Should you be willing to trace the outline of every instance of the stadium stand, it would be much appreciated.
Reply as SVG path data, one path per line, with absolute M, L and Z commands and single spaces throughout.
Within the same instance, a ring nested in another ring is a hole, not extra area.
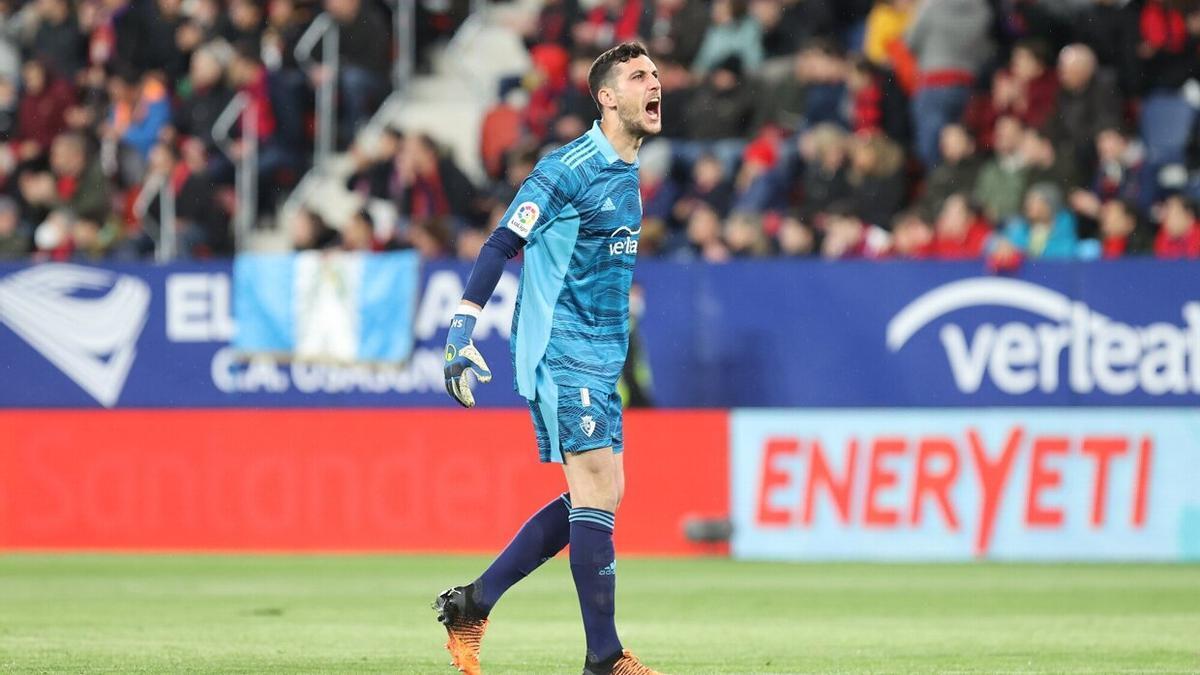
M 191 0 L 38 0 L 0 3 L 0 177 L 0 256 L 70 259 L 227 256 L 237 248 L 417 248 L 426 258 L 473 258 L 488 230 L 540 155 L 581 133 L 594 118 L 585 75 L 595 53 L 619 40 L 641 38 L 654 52 L 664 91 L 664 134 L 642 151 L 643 255 L 704 262 L 756 256 L 818 256 L 828 258 L 986 258 L 1000 266 L 1038 257 L 1089 259 L 1129 255 L 1194 256 L 1199 229 L 1193 202 L 1200 196 L 1200 3 L 1195 0 L 713 0 L 392 3 L 375 0 Z M 322 115 L 323 99 L 336 113 L 336 125 Z

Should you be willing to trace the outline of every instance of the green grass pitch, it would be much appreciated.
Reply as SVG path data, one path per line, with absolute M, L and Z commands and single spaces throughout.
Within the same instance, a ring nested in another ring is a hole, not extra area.
M 740 563 L 719 559 L 621 559 L 618 580 L 618 622 L 624 642 L 651 665 L 668 673 L 1200 673 L 1200 566 L 1106 565 L 800 565 Z M 486 561 L 482 558 L 418 556 L 220 556 L 0 555 L 0 672 L 141 673 L 233 672 L 294 673 L 452 673 L 429 602 L 440 589 L 470 579 Z M 560 556 L 510 592 L 494 612 L 483 652 L 485 674 L 580 673 L 584 641 L 567 562 Z

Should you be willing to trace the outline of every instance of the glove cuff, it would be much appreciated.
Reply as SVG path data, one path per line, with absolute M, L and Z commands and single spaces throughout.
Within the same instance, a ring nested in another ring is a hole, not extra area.
M 454 336 L 460 335 L 469 340 L 476 323 L 476 316 L 460 311 L 453 316 L 450 325 L 450 335 Z

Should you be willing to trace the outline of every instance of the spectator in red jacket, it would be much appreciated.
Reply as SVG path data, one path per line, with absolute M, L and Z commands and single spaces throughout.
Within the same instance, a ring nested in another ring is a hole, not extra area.
M 1167 0 L 1146 0 L 1141 12 L 1139 25 L 1141 40 L 1137 50 L 1143 66 L 1145 90 L 1150 91 L 1158 88 L 1175 89 L 1195 74 L 1197 57 L 1197 37 L 1189 25 L 1189 19 L 1179 7 L 1180 3 Z
M 52 74 L 40 59 L 31 59 L 22 66 L 23 89 L 18 107 L 16 136 L 19 156 L 23 161 L 41 156 L 47 151 L 55 137 L 66 129 L 65 112 L 75 103 L 75 94 L 69 82 Z
M 1141 255 L 1149 252 L 1150 244 L 1144 230 L 1140 226 L 1137 208 L 1130 202 L 1118 199 L 1110 199 L 1101 206 L 1099 212 L 1099 221 L 1101 257 L 1105 259 L 1113 259 L 1133 255 Z
M 953 194 L 945 200 L 935 224 L 934 239 L 931 246 L 930 257 L 945 260 L 975 259 L 982 256 L 992 232 L 992 228 L 977 208 L 972 205 L 967 195 L 961 192 Z
M 1200 224 L 1197 220 L 1196 206 L 1181 195 L 1172 195 L 1165 200 L 1161 207 L 1161 219 L 1160 228 L 1154 244 L 1154 255 L 1161 259 L 1200 258 Z
M 933 231 L 929 224 L 921 217 L 916 209 L 903 212 L 897 215 L 892 223 L 892 243 L 891 254 L 897 258 L 906 259 L 920 259 L 932 257 L 933 251 Z
M 1041 128 L 1054 114 L 1058 88 L 1057 73 L 1049 67 L 1050 60 L 1049 51 L 1043 42 L 1035 40 L 1021 41 L 1014 47 L 1008 68 L 997 73 L 993 81 L 991 100 L 992 113 L 988 122 L 1002 115 L 1014 115 L 1028 126 Z
M 577 45 L 599 48 L 607 48 L 615 43 L 636 39 L 641 18 L 643 2 L 639 0 L 604 0 L 588 13 L 586 20 L 575 26 L 574 38 Z

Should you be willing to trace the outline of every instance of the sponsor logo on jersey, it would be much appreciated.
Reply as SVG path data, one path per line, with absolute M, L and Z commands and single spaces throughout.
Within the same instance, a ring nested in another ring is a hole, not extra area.
M 963 393 L 977 393 L 986 378 L 1001 392 L 1018 396 L 1036 390 L 1049 394 L 1067 387 L 1070 392 L 1085 394 L 1095 391 L 1111 395 L 1123 395 L 1138 389 L 1152 395 L 1200 393 L 1200 301 L 1182 304 L 1183 326 L 1161 321 L 1144 326 L 1125 324 L 1092 309 L 1085 303 L 1033 283 L 1012 279 L 979 278 L 951 282 L 925 293 L 898 312 L 887 325 L 886 344 L 891 352 L 899 352 L 913 336 L 926 326 L 953 312 L 978 307 L 1007 307 L 1047 318 L 1046 322 L 1014 321 L 1001 324 L 982 322 L 969 337 L 960 323 L 944 322 L 937 331 L 956 386 Z
M 602 206 L 601 209 L 602 212 L 615 211 L 616 207 L 614 203 L 610 197 L 606 197 Z
M 622 226 L 614 230 L 610 237 L 623 237 L 616 241 L 610 242 L 609 247 L 610 255 L 622 255 L 627 254 L 636 255 L 638 248 L 638 240 L 636 237 L 641 233 L 641 227 L 635 230 L 628 226 Z
M 44 264 L 15 273 L 0 281 L 0 322 L 4 323 L 104 407 L 112 407 L 117 403 L 137 354 L 136 345 L 146 322 L 151 294 L 148 284 L 137 277 L 71 264 Z

